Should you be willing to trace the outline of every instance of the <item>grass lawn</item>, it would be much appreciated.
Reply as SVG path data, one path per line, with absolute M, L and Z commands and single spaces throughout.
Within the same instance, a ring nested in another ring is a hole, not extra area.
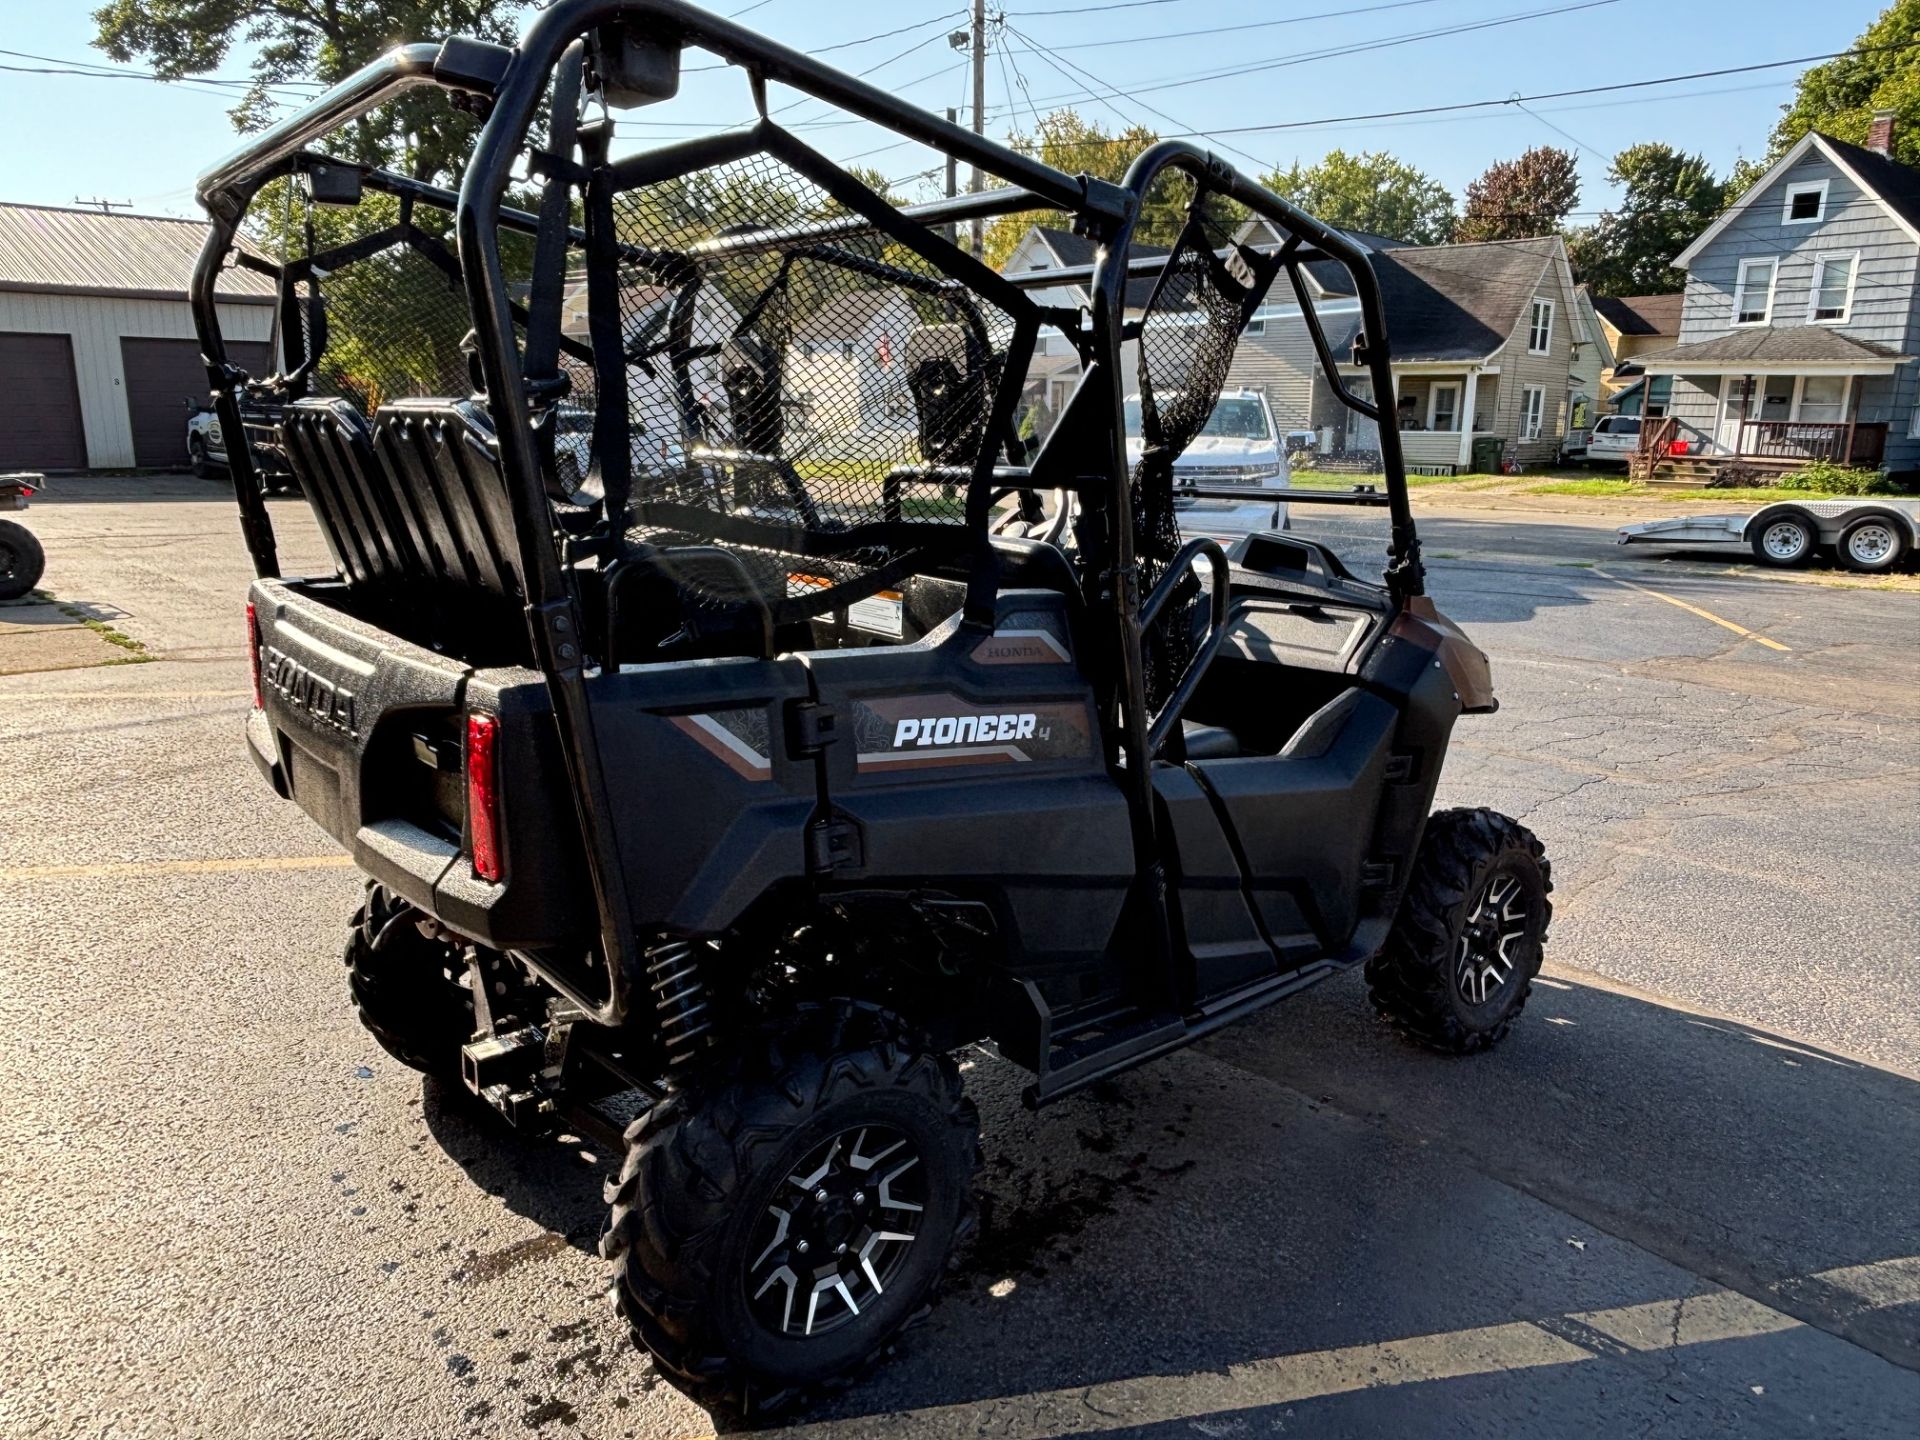
M 1897 496 L 1857 497 L 1836 493 L 1788 490 L 1776 487 L 1738 487 L 1689 490 L 1654 489 L 1628 479 L 1610 478 L 1561 479 L 1525 488 L 1526 494 L 1601 497 L 1637 496 L 1653 501 L 1687 503 L 1701 502 L 1762 504 L 1797 499 L 1897 499 Z

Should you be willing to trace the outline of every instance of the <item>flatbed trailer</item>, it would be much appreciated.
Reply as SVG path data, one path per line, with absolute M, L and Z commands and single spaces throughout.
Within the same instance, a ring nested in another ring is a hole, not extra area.
M 1920 550 L 1920 500 L 1883 497 L 1847 497 L 1834 499 L 1796 499 L 1777 501 L 1749 512 L 1681 515 L 1619 527 L 1616 540 L 1621 544 L 1666 544 L 1691 549 L 1745 548 L 1751 551 L 1758 563 L 1779 568 L 1798 567 L 1825 551 L 1843 568 L 1862 573 L 1887 573 L 1898 569 Z

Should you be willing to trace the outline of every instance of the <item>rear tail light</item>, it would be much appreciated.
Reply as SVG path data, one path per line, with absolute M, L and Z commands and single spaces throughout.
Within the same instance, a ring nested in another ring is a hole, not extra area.
M 246 613 L 253 704 L 255 708 L 263 708 L 262 670 L 261 665 L 261 640 L 255 605 L 251 602 L 247 602 Z
M 499 882 L 503 876 L 499 838 L 499 791 L 496 764 L 497 716 L 476 712 L 468 715 L 466 740 L 467 812 L 474 872 L 482 881 Z

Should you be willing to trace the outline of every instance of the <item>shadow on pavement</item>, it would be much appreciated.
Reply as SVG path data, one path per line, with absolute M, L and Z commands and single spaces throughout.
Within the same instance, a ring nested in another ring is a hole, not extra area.
M 932 1316 L 874 1373 L 804 1419 L 821 1436 L 1181 1432 L 1217 1435 L 1298 1426 L 1315 1435 L 1487 1433 L 1535 1435 L 1614 1434 L 1655 1424 L 1786 1434 L 1911 1434 L 1920 1406 L 1920 1188 L 1920 1085 L 1911 1079 L 1755 1030 L 1584 983 L 1543 982 L 1515 1034 L 1493 1055 L 1458 1061 L 1415 1050 L 1381 1030 L 1349 975 L 1188 1052 L 1032 1116 L 1023 1110 L 1012 1070 L 982 1059 L 967 1074 L 985 1126 L 982 1234 Z M 579 1146 L 507 1137 L 461 1103 L 429 1094 L 427 1123 L 478 1184 L 584 1250 L 599 1231 L 602 1165 L 581 1158 Z

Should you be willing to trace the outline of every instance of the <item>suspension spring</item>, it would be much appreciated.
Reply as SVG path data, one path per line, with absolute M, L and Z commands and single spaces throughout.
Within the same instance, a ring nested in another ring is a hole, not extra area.
M 654 946 L 647 953 L 648 981 L 655 1000 L 656 1020 L 670 1069 L 682 1067 L 711 1043 L 712 1016 L 701 966 L 712 950 L 705 942 L 671 941 Z

